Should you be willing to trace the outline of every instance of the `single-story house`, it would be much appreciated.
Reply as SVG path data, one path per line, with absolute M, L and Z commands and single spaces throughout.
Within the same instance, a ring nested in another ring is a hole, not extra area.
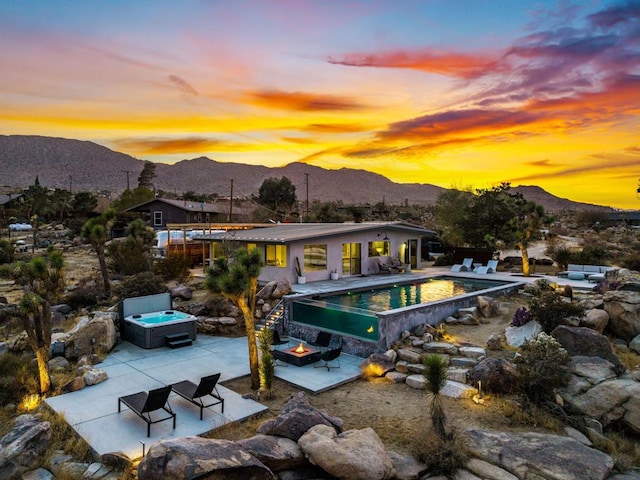
M 250 248 L 258 248 L 263 253 L 264 266 L 258 281 L 265 282 L 287 278 L 293 283 L 297 282 L 326 280 L 332 277 L 339 277 L 374 274 L 379 272 L 378 261 L 382 259 L 400 261 L 406 269 L 421 268 L 422 259 L 420 253 L 423 239 L 436 237 L 435 231 L 403 222 L 377 222 L 373 223 L 308 223 L 278 224 L 272 227 L 256 228 L 248 230 L 239 230 L 223 233 L 195 235 L 193 240 L 208 242 L 212 259 L 223 254 L 225 243 Z M 299 279 L 297 268 L 298 264 L 303 278 Z
M 155 229 L 166 229 L 168 224 L 206 224 L 233 221 L 237 222 L 248 221 L 251 212 L 245 208 L 231 206 L 229 201 L 223 201 L 212 203 L 156 198 L 127 209 L 126 212 L 139 212 L 142 219 Z

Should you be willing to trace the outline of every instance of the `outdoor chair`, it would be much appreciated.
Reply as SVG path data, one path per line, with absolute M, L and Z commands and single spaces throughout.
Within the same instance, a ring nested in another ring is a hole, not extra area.
M 340 368 L 339 356 L 341 355 L 342 347 L 339 347 L 334 349 L 328 350 L 322 353 L 320 357 L 319 362 L 325 362 L 322 364 L 318 363 L 314 365 L 314 368 L 322 367 L 326 367 L 328 371 L 332 368 Z M 337 362 L 337 365 L 332 365 L 329 363 L 333 361 Z
M 147 437 L 150 437 L 150 432 L 151 424 L 159 422 L 173 418 L 173 429 L 176 429 L 176 413 L 173 412 L 168 402 L 168 398 L 173 386 L 169 385 L 147 392 L 140 392 L 118 398 L 118 412 L 121 411 L 122 402 L 147 423 Z M 150 413 L 161 409 L 170 414 L 169 416 L 154 420 Z
M 328 332 L 324 331 L 320 331 L 317 335 L 315 340 L 308 342 L 310 345 L 322 348 L 329 348 L 329 345 L 332 339 L 332 334 Z
M 451 267 L 451 271 L 454 272 L 464 272 L 473 270 L 473 258 L 464 258 L 462 264 L 455 264 Z
M 477 267 L 474 271 L 475 273 L 482 274 L 494 273 L 497 271 L 498 261 L 496 260 L 489 260 L 486 266 L 481 265 Z
M 271 344 L 272 346 L 277 347 L 281 345 L 288 345 L 289 341 L 288 337 L 281 337 L 277 329 L 272 330 L 272 339 Z
M 188 380 L 182 381 L 178 383 L 171 385 L 173 391 L 182 397 L 200 408 L 200 420 L 203 420 L 203 410 L 214 405 L 221 404 L 221 413 L 224 413 L 224 398 L 222 398 L 217 389 L 217 384 L 221 374 L 217 373 L 209 376 L 202 377 L 198 385 Z M 209 396 L 215 400 L 211 403 L 205 404 L 203 398 Z

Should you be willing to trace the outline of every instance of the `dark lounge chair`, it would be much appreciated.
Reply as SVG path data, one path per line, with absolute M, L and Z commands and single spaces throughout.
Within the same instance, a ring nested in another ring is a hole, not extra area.
M 224 400 L 220 395 L 216 386 L 221 374 L 218 373 L 213 375 L 202 377 L 198 385 L 188 380 L 182 381 L 171 386 L 174 392 L 200 408 L 200 420 L 203 420 L 203 409 L 217 404 L 221 404 L 221 413 L 224 413 Z M 202 398 L 209 396 L 215 400 L 211 403 L 205 404 Z
M 121 411 L 122 402 L 147 423 L 147 437 L 150 437 L 150 432 L 151 424 L 159 422 L 173 418 L 173 429 L 176 429 L 176 415 L 172 410 L 168 402 L 169 393 L 171 393 L 172 387 L 169 385 L 147 392 L 140 392 L 118 398 L 118 412 Z M 161 409 L 170 414 L 169 416 L 154 420 L 150 413 Z
M 281 337 L 278 331 L 274 329 L 272 332 L 272 338 L 271 345 L 275 347 L 277 347 L 281 345 L 289 344 L 289 340 L 288 337 Z
M 332 338 L 332 334 L 328 332 L 324 331 L 320 331 L 317 335 L 315 340 L 308 342 L 310 345 L 322 348 L 328 348 Z
M 328 350 L 322 353 L 320 357 L 318 364 L 314 364 L 314 368 L 326 367 L 328 371 L 332 368 L 340 368 L 339 356 L 341 355 L 342 346 L 334 349 Z M 337 362 L 337 365 L 329 365 L 333 361 Z M 325 362 L 321 365 L 319 362 Z

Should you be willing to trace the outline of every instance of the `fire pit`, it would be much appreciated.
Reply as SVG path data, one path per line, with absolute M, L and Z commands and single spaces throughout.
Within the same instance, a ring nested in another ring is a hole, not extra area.
M 319 361 L 321 353 L 320 351 L 302 343 L 298 345 L 285 349 L 272 351 L 273 357 L 278 360 L 297 366 L 303 366 Z

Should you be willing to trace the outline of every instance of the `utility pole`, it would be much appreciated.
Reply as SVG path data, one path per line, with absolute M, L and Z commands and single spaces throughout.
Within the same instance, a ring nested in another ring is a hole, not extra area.
M 70 193 L 73 193 L 73 174 L 69 174 L 69 189 Z
M 229 211 L 229 215 L 228 222 L 231 223 L 232 221 L 233 200 L 233 187 L 234 181 L 232 178 L 230 181 L 230 196 Z
M 309 174 L 305 172 L 304 177 L 305 175 L 306 193 L 306 209 L 305 207 L 307 220 L 308 222 L 309 212 Z
M 127 190 L 131 189 L 130 188 L 130 178 L 129 174 L 134 172 L 132 171 L 126 170 L 122 171 L 126 173 L 127 181 Z

